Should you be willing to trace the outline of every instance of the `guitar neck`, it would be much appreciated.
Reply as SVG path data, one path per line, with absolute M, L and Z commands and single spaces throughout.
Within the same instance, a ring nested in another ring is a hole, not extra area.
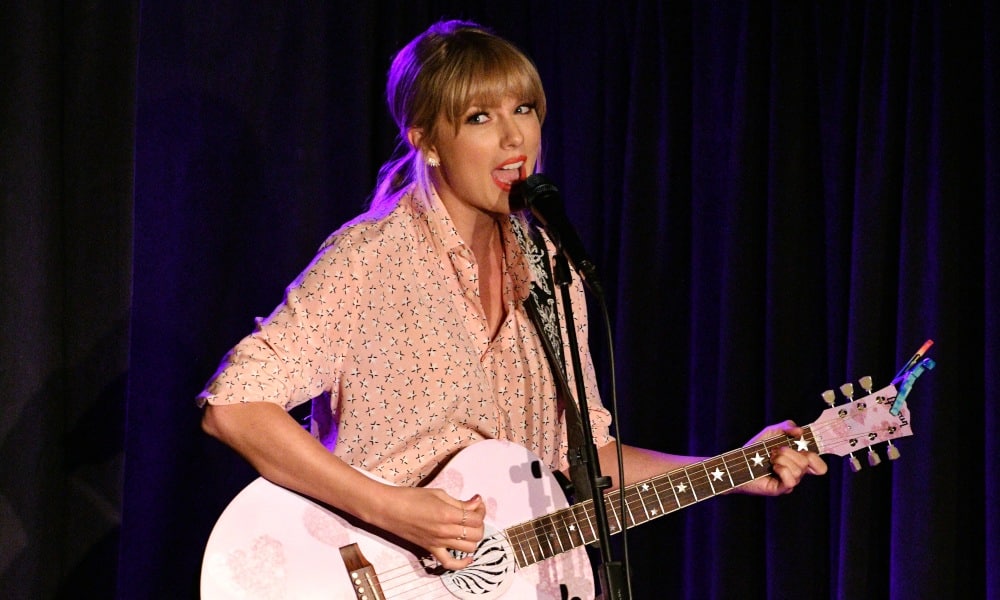
M 605 500 L 610 532 L 616 535 L 624 526 L 630 528 L 723 493 L 771 473 L 770 455 L 777 447 L 790 446 L 800 450 L 819 451 L 811 427 L 805 427 L 801 439 L 780 435 L 683 467 L 624 488 L 625 514 L 620 514 L 621 504 L 620 491 L 606 492 Z M 591 499 L 537 519 L 510 527 L 505 532 L 521 568 L 598 540 L 597 512 Z

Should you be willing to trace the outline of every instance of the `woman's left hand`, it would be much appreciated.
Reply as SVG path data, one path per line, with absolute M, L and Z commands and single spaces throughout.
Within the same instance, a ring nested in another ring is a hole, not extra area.
M 770 458 L 772 466 L 772 476 L 762 477 L 739 489 L 745 493 L 767 496 L 775 496 L 790 493 L 801 481 L 805 475 L 824 475 L 827 471 L 827 464 L 817 453 L 809 451 L 799 451 L 787 445 L 783 445 L 772 452 Z M 745 445 L 749 446 L 776 435 L 783 434 L 796 438 L 803 436 L 803 429 L 790 420 L 764 428 Z

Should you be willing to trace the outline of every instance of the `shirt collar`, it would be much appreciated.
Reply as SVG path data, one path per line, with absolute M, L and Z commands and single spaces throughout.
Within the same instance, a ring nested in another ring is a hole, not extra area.
M 432 188 L 428 193 L 421 190 L 419 186 L 414 185 L 410 192 L 406 195 L 407 200 L 416 212 L 421 215 L 429 230 L 433 244 L 447 255 L 464 255 L 471 256 L 471 251 L 458 232 L 448 212 L 437 193 Z M 505 253 L 505 262 L 510 282 L 513 286 L 511 298 L 518 303 L 527 298 L 533 278 L 522 247 L 513 232 L 511 220 L 522 218 L 516 214 L 500 220 L 500 227 Z

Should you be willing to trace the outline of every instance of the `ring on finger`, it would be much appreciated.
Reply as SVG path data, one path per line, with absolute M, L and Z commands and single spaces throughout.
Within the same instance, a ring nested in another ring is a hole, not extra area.
M 465 526 L 463 524 L 462 530 L 462 534 L 457 538 L 455 538 L 459 541 L 464 541 L 466 538 L 467 534 L 467 530 Z

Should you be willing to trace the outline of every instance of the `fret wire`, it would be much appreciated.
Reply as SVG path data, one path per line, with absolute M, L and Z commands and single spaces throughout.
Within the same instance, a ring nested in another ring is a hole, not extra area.
M 730 483 L 730 489 L 737 487 L 737 483 L 734 477 L 734 468 L 739 469 L 739 461 L 736 461 L 736 466 L 731 466 L 730 463 L 731 453 L 728 453 L 721 456 L 722 465 L 725 470 Z
M 538 562 L 538 558 L 536 555 L 534 546 L 531 542 L 531 537 L 526 535 L 526 539 L 525 540 L 527 548 L 531 551 L 531 564 Z
M 580 525 L 579 512 L 575 507 L 573 513 L 577 533 L 580 539 L 579 545 L 585 545 L 586 543 L 583 530 Z
M 583 540 L 583 544 L 589 544 L 591 540 L 591 536 L 593 535 L 594 526 L 593 524 L 590 510 L 591 502 L 587 500 L 587 503 L 583 505 L 583 524 L 585 524 L 590 531 L 590 536 L 585 532 L 581 526 L 580 531 L 580 536 Z
M 683 503 L 681 499 L 680 494 L 677 488 L 676 480 L 678 477 L 678 471 L 674 471 L 668 475 L 667 483 L 674 497 L 676 505 L 678 509 L 682 507 Z
M 673 498 L 673 508 L 663 508 L 664 512 L 672 512 L 679 507 L 679 503 L 674 493 L 668 476 L 664 474 L 663 478 L 664 482 L 671 494 L 666 497 L 668 501 Z M 661 501 L 661 506 L 663 506 L 663 496 L 659 494 L 659 484 L 655 483 L 653 488 L 657 489 L 658 496 Z
M 741 448 L 728 454 L 726 460 L 727 468 L 730 474 L 730 478 L 734 488 L 755 478 L 752 469 L 749 469 L 749 462 Z M 734 473 L 736 473 L 736 477 L 734 480 Z
M 613 516 L 615 520 L 615 524 L 617 525 L 619 531 L 622 529 L 621 520 L 617 513 L 616 507 L 616 503 L 610 503 L 611 511 L 611 516 Z M 608 506 L 608 504 L 605 505 Z
M 528 564 L 533 564 L 538 561 L 535 553 L 530 534 L 529 525 L 525 524 L 521 529 L 522 550 L 525 554 L 525 559 Z
M 630 527 L 635 525 L 636 523 L 631 504 L 629 500 L 629 493 L 626 489 L 625 496 L 625 509 L 626 513 L 623 515 L 625 518 L 625 527 Z M 620 504 L 620 498 L 619 494 L 614 494 L 613 502 Z M 629 523 L 631 520 L 631 526 Z
M 553 538 L 556 534 L 557 528 L 555 518 L 555 513 L 548 515 L 548 529 L 546 532 L 547 543 L 550 550 L 550 557 L 559 554 L 559 552 L 553 542 Z
M 542 549 L 544 553 L 545 548 L 548 548 L 548 555 L 546 559 L 556 555 L 556 547 L 552 545 L 552 533 L 555 529 L 552 525 L 552 518 L 550 515 L 543 524 L 542 533 L 542 537 L 545 541 L 545 547 Z
M 673 479 L 668 477 L 668 483 L 670 484 L 670 488 L 675 498 L 677 508 L 681 508 L 682 504 L 678 495 L 676 487 L 673 483 Z
M 631 511 L 631 505 L 627 493 L 626 496 L 624 510 L 619 520 L 618 518 L 618 531 L 621 531 L 623 527 L 625 528 L 629 527 L 629 519 Z M 611 514 L 618 515 L 618 509 L 623 507 L 617 492 L 614 493 L 609 493 L 605 495 L 605 502 L 606 506 L 609 506 L 613 509 Z
M 624 526 L 626 529 L 635 525 L 635 517 L 632 513 L 633 500 L 632 496 L 634 495 L 630 489 L 625 489 L 625 507 L 622 515 L 622 519 L 625 523 Z M 616 508 L 622 506 L 621 498 L 618 497 L 618 492 L 607 495 L 608 502 L 614 504 Z
M 588 538 L 591 542 L 597 539 L 596 531 L 594 528 L 594 517 L 596 513 L 594 509 L 593 503 L 588 501 L 586 509 L 587 520 L 590 530 L 590 537 Z
M 639 491 L 642 504 L 643 511 L 647 521 L 660 514 L 660 511 L 657 506 L 651 506 L 653 500 L 656 500 L 655 491 L 648 483 L 643 483 L 643 489 Z M 652 514 L 650 511 L 652 508 Z
M 539 560 L 544 560 L 546 559 L 551 555 L 547 554 L 546 547 L 548 544 L 548 539 L 546 533 L 545 523 L 546 517 L 541 517 L 543 518 L 536 519 L 534 527 L 532 529 L 534 537 L 538 550 L 540 558 Z
M 769 463 L 769 459 L 766 454 L 766 448 L 765 453 L 762 457 L 763 462 L 759 466 L 758 468 L 770 469 Z M 750 471 L 752 476 L 756 476 L 757 472 L 754 466 L 750 463 L 750 459 L 746 458 Z M 754 456 L 761 455 L 761 445 L 755 445 L 754 448 Z
M 541 561 L 548 557 L 546 557 L 545 543 L 546 539 L 545 536 L 544 517 L 534 520 L 532 530 L 531 528 L 534 543 L 537 548 Z
M 553 555 L 551 552 L 551 544 L 547 535 L 545 523 L 546 517 L 544 517 L 536 520 L 536 524 L 533 528 L 535 539 L 538 546 L 539 552 L 543 559 L 547 558 Z M 546 546 L 549 546 L 549 552 L 546 556 Z
M 560 523 L 555 531 L 556 539 L 559 545 L 559 553 L 564 553 L 567 549 L 563 539 L 563 534 L 567 535 L 567 541 L 572 541 L 568 539 L 569 531 L 565 518 L 569 511 L 567 510 L 562 510 L 555 514 L 558 515 Z
M 528 560 L 524 545 L 524 541 L 522 533 L 523 527 L 519 525 L 508 529 L 511 533 L 510 538 L 512 541 L 512 546 L 515 546 L 515 557 L 520 553 L 520 559 L 523 567 L 531 564 Z
M 573 524 L 574 514 L 571 506 L 559 512 L 561 515 L 562 530 L 565 534 L 565 542 L 561 536 L 560 539 L 560 546 L 564 552 L 568 549 L 575 547 L 572 535 L 573 529 Z
M 712 477 L 707 468 L 707 461 L 703 461 L 701 464 L 702 468 L 705 473 L 706 479 L 711 490 L 713 496 L 717 494 L 714 484 L 712 482 Z
M 731 489 L 736 487 L 736 483 L 733 479 L 733 476 L 729 466 L 726 460 L 726 455 L 723 455 L 721 461 L 722 459 L 722 465 L 725 469 L 727 477 L 729 478 Z
M 645 520 L 649 520 L 649 512 L 642 494 L 642 492 L 639 488 L 635 488 L 636 490 L 636 494 L 639 500 L 642 510 L 643 514 L 647 517 Z
M 687 466 L 682 470 L 682 474 L 684 478 L 684 481 L 682 481 L 682 485 L 685 485 L 685 480 L 693 500 L 692 502 L 697 502 L 698 500 L 697 494 L 692 481 L 691 481 L 689 472 L 687 470 Z
M 684 475 L 688 481 L 692 495 L 697 503 L 698 499 L 699 500 L 698 496 L 696 492 L 694 484 L 691 480 L 690 474 L 687 469 L 689 467 L 685 467 L 683 470 Z
M 734 461 L 733 472 L 740 473 L 737 485 L 750 481 L 756 478 L 755 474 L 751 467 L 748 459 L 742 450 L 738 453 L 738 457 L 734 452 Z
M 629 527 L 645 522 L 648 518 L 648 513 L 642 491 L 637 488 L 635 488 L 626 495 L 628 507 L 631 519 L 631 523 Z
M 658 505 L 659 509 L 661 515 L 665 513 L 666 511 L 663 505 L 662 500 L 656 486 L 655 481 L 651 486 L 654 495 Z
M 718 463 L 719 457 L 714 457 L 705 465 L 714 467 L 707 475 L 709 478 L 709 482 L 712 487 L 714 494 L 718 494 L 725 490 L 720 484 L 720 489 L 716 488 L 715 483 L 724 484 L 724 479 L 721 479 L 715 475 L 721 468 L 720 464 Z
M 751 475 L 754 473 L 753 468 L 747 455 L 746 449 L 741 449 L 741 453 L 744 461 L 746 465 L 749 470 Z
M 588 510 L 589 520 L 591 531 L 591 541 L 593 542 L 598 540 L 600 536 L 596 529 L 597 520 L 597 514 L 596 507 L 592 501 L 588 504 Z
M 636 524 L 645 522 L 649 520 L 649 512 L 645 496 L 646 496 L 646 492 L 637 486 L 633 488 L 635 497 L 639 501 L 635 507 L 641 521 L 637 521 Z
M 587 501 L 584 508 L 585 510 L 586 522 L 590 530 L 590 535 L 586 543 L 590 543 L 598 539 L 594 525 L 593 515 L 596 514 L 593 510 L 593 501 Z

